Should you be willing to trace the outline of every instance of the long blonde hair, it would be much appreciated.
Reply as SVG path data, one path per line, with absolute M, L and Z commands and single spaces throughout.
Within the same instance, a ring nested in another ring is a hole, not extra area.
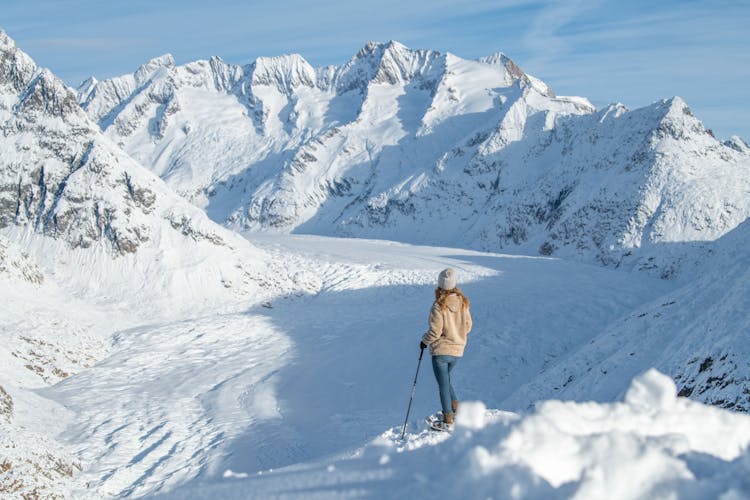
M 435 290 L 435 300 L 439 305 L 442 311 L 444 311 L 446 307 L 445 301 L 449 295 L 454 294 L 458 296 L 461 300 L 462 305 L 462 309 L 469 307 L 469 300 L 462 292 L 458 287 L 454 287 L 453 289 L 447 290 L 437 287 Z

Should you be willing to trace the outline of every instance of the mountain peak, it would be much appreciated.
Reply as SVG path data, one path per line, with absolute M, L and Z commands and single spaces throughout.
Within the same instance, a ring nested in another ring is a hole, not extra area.
M 85 91 L 89 89 L 90 89 L 98 84 L 98 81 L 96 77 L 92 76 L 90 76 L 85 80 L 81 82 L 77 88 L 77 90 L 81 91 Z
M 75 91 L 78 97 L 78 102 L 83 103 L 87 101 L 96 88 L 98 81 L 94 76 L 91 76 L 85 80 L 77 87 Z
M 15 41 L 2 29 L 0 29 L 0 50 L 12 49 L 16 47 Z
M 439 52 L 411 49 L 394 40 L 387 42 L 368 42 L 349 62 L 337 69 L 337 88 L 341 93 L 354 88 L 363 88 L 372 83 L 384 83 L 392 85 L 408 82 L 418 75 L 423 74 L 430 70 L 430 63 L 435 59 L 442 56 Z
M 412 49 L 410 49 L 405 45 L 395 40 L 391 40 L 385 44 L 386 51 L 387 50 L 405 51 L 409 51 Z
M 736 135 L 732 135 L 728 140 L 723 143 L 724 145 L 733 149 L 736 151 L 747 154 L 750 154 L 750 145 L 743 139 Z
M 682 122 L 685 117 L 691 117 L 695 120 L 697 120 L 693 115 L 692 111 L 684 100 L 680 96 L 675 96 L 655 102 L 654 106 L 663 114 L 661 121 L 669 120 Z
M 386 54 L 390 54 L 393 56 L 398 57 L 401 55 L 405 55 L 416 52 L 405 45 L 395 40 L 391 40 L 387 42 L 379 42 L 371 41 L 367 42 L 363 48 L 359 50 L 355 56 L 355 59 L 365 59 L 374 57 L 380 59 Z
M 170 53 L 167 53 L 153 58 L 145 64 L 147 65 L 162 66 L 172 67 L 175 66 L 174 56 Z
M 381 42 L 369 41 L 359 50 L 355 56 L 357 58 L 364 58 L 369 56 L 373 54 L 385 45 Z
M 530 86 L 543 95 L 553 98 L 557 96 L 550 86 L 541 80 L 528 74 L 524 71 L 510 58 L 502 52 L 497 52 L 492 55 L 478 58 L 477 61 L 488 65 L 502 68 L 506 74 L 506 83 L 510 84 L 515 81 L 520 80 L 523 85 Z M 586 99 L 584 106 L 589 107 L 593 109 L 593 106 Z
M 663 101 L 664 104 L 669 106 L 671 110 L 676 110 L 683 111 L 687 106 L 686 102 L 679 96 L 676 95 L 672 97 L 664 100 Z
M 522 78 L 527 76 L 525 72 L 510 58 L 502 52 L 497 52 L 489 56 L 479 58 L 478 61 L 489 65 L 498 65 L 504 67 L 511 78 L 515 80 L 516 79 Z
M 498 51 L 488 56 L 479 57 L 477 61 L 487 64 L 500 64 L 504 65 L 510 58 L 502 52 Z
M 717 141 L 712 131 L 706 128 L 700 119 L 695 116 L 685 101 L 679 96 L 672 97 L 655 102 L 639 111 L 650 114 L 650 119 L 655 121 L 654 136 L 660 140 L 666 139 L 678 141 L 684 143 L 695 140 L 700 144 L 710 143 L 716 145 Z
M 0 29 L 0 82 L 6 82 L 19 92 L 25 88 L 33 78 L 38 71 L 38 67 L 31 57 L 21 50 L 17 48 L 15 41 L 4 31 Z
M 316 78 L 316 74 L 314 69 L 300 54 L 289 54 L 285 55 L 272 57 L 258 57 L 253 64 L 252 75 L 252 85 L 276 85 L 281 92 L 287 93 L 298 87 L 303 86 L 311 87 L 315 86 Z
M 138 68 L 134 75 L 136 80 L 139 84 L 144 82 L 153 76 L 156 71 L 162 67 L 170 69 L 175 67 L 175 62 L 172 54 L 167 53 L 157 57 L 153 58 Z
M 620 117 L 630 110 L 622 103 L 618 101 L 610 104 L 605 107 L 599 111 L 601 118 L 600 116 L 599 122 L 602 123 L 609 119 L 615 119 Z

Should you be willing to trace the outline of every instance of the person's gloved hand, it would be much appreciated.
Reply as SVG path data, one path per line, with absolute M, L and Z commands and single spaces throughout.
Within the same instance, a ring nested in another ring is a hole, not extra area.
M 420 345 L 420 349 L 423 350 L 427 348 L 427 345 L 423 342 L 421 340 Z

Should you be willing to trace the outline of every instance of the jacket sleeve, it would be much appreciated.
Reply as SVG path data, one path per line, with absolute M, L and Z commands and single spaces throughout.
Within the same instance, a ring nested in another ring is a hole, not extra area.
M 443 315 L 439 305 L 436 302 L 431 309 L 428 321 L 429 329 L 423 336 L 422 341 L 428 346 L 437 340 L 442 336 L 443 328 Z
M 464 312 L 465 316 L 465 321 L 466 331 L 467 335 L 472 329 L 473 323 L 469 308 L 467 307 Z

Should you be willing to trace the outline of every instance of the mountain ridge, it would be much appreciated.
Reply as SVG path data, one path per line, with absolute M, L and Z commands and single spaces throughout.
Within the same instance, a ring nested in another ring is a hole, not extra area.
M 212 219 L 237 230 L 301 232 L 338 236 L 375 237 L 422 244 L 459 245 L 484 250 L 510 250 L 557 256 L 645 270 L 668 277 L 679 274 L 689 256 L 664 257 L 652 244 L 675 241 L 685 243 L 714 240 L 750 215 L 744 172 L 750 160 L 741 140 L 719 143 L 678 96 L 632 111 L 617 103 L 598 111 L 585 98 L 558 96 L 543 82 L 526 74 L 502 52 L 474 61 L 435 51 L 410 49 L 393 41 L 367 44 L 343 65 L 315 69 L 299 55 L 260 58 L 245 66 L 219 65 L 199 78 L 187 69 L 202 62 L 169 68 L 123 100 L 106 89 L 118 86 L 116 78 L 99 85 L 102 93 L 81 103 L 93 118 L 100 116 L 101 103 L 114 110 L 112 123 L 99 121 L 106 134 L 168 182 L 175 190 L 206 211 Z M 447 235 L 425 229 L 440 223 L 446 204 L 459 205 L 460 217 L 447 223 L 458 227 Z M 704 164 L 715 176 L 702 179 L 692 200 L 684 199 L 681 186 L 693 186 Z M 211 72 L 228 76 L 221 85 L 209 86 Z M 712 200 L 701 198 L 700 190 L 712 193 Z

